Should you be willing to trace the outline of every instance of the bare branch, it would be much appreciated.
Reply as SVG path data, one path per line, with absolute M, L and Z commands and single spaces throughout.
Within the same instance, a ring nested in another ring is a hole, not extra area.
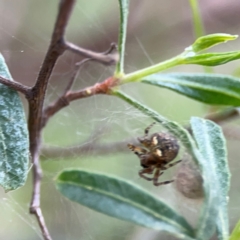
M 67 93 L 67 92 L 71 90 L 71 88 L 78 76 L 80 68 L 84 65 L 83 64 L 91 60 L 92 59 L 85 59 L 75 64 L 75 68 L 73 73 L 70 79 L 68 84 L 63 92 L 62 96 L 61 97 L 65 96 Z
M 40 207 L 36 207 L 36 210 L 35 208 L 34 213 L 36 217 L 41 230 L 44 238 L 46 240 L 52 240 L 51 236 L 50 235 L 46 226 L 44 218 Z M 30 213 L 32 213 L 31 211 L 30 209 Z
M 56 101 L 45 108 L 43 112 L 42 122 L 41 127 L 43 128 L 46 124 L 49 118 L 52 116 L 61 109 L 69 105 L 70 102 L 74 100 L 82 98 L 89 97 L 96 94 L 106 94 L 109 88 L 113 86 L 114 84 L 112 83 L 116 80 L 111 80 L 114 78 L 110 78 L 99 84 L 95 84 L 94 86 L 83 89 L 75 92 L 71 92 L 70 90 L 72 86 L 78 75 L 79 70 L 82 65 L 88 61 L 95 60 L 93 61 L 98 61 L 98 60 L 94 58 L 87 58 L 78 63 L 75 64 L 75 69 L 70 80 L 63 93 Z M 110 48 L 106 51 L 102 53 L 97 54 L 97 56 L 104 56 L 109 54 L 116 50 L 116 46 L 115 44 L 111 44 Z M 93 56 L 89 55 L 92 57 L 95 57 Z
M 31 88 L 24 85 L 20 83 L 16 82 L 12 80 L 7 79 L 0 76 L 0 83 L 1 83 L 13 89 L 22 93 L 26 96 L 27 99 L 28 97 L 31 93 Z
M 87 58 L 90 58 L 96 61 L 106 65 L 115 65 L 118 60 L 118 53 L 116 50 L 116 46 L 115 44 L 111 44 L 110 50 L 104 53 L 97 53 L 90 50 L 85 49 L 78 46 L 72 43 L 68 42 L 64 42 L 66 50 L 68 50 L 74 53 L 78 54 Z
M 43 104 L 48 83 L 50 76 L 58 58 L 65 50 L 63 42 L 64 35 L 65 31 L 75 0 L 62 0 L 59 6 L 59 10 L 57 18 L 52 36 L 51 43 L 48 50 L 44 60 L 35 85 L 31 90 L 32 92 L 32 98 L 29 98 L 29 116 L 28 123 L 30 143 L 30 152 L 32 157 L 33 169 L 33 189 L 32 198 L 30 206 L 30 213 L 35 215 L 39 223 L 43 236 L 45 240 L 50 240 L 51 238 L 46 226 L 44 220 L 40 206 L 40 184 L 42 176 L 42 172 L 41 167 L 39 161 L 39 153 L 41 134 L 40 135 L 41 128 L 42 116 L 42 112 Z
M 97 155 L 101 156 L 120 153 L 129 153 L 129 149 L 126 147 L 129 142 L 133 143 L 137 141 L 133 139 L 127 139 L 125 140 L 111 143 L 101 144 L 93 142 L 90 142 L 83 144 L 75 146 L 67 147 L 60 147 L 44 146 L 41 150 L 41 156 L 42 156 L 44 160 L 50 159 L 54 159 L 65 158 L 65 159 L 78 156 L 82 157 L 91 154 L 91 156 L 95 155 L 96 157 Z
M 226 121 L 232 120 L 240 116 L 239 113 L 239 109 L 235 108 L 232 108 L 228 109 L 215 113 L 210 114 L 206 116 L 205 117 L 205 118 L 215 122 L 216 123 L 221 124 Z
M 100 83 L 96 83 L 94 86 L 88 87 L 78 91 L 71 91 L 67 92 L 64 96 L 62 96 L 53 103 L 47 107 L 45 109 L 43 112 L 42 127 L 44 127 L 50 117 L 63 108 L 69 105 L 71 101 L 77 100 L 83 98 L 89 97 L 98 94 L 108 94 L 108 93 L 110 89 L 118 84 L 118 79 L 116 79 L 112 77 L 111 77 Z

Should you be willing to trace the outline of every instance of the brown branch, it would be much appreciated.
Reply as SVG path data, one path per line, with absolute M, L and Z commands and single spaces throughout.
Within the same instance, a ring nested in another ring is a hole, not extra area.
M 129 149 L 125 146 L 130 142 L 134 144 L 138 144 L 137 143 L 136 139 L 130 139 L 112 143 L 100 144 L 98 142 L 103 135 L 106 131 L 107 126 L 103 126 L 101 127 L 96 127 L 94 131 L 90 135 L 83 143 L 68 147 L 58 147 L 44 146 L 41 150 L 41 155 L 43 160 L 46 160 L 50 158 L 54 159 L 65 158 L 69 158 L 77 156 L 84 156 L 90 153 L 91 151 L 91 155 L 103 155 L 114 154 L 118 153 L 129 152 Z
M 71 77 L 68 84 L 63 92 L 63 93 L 61 97 L 65 96 L 67 93 L 67 92 L 71 90 L 71 88 L 73 85 L 78 76 L 80 68 L 87 62 L 91 60 L 92 59 L 85 59 L 75 64 L 75 68 Z
M 45 240 L 51 240 L 51 237 L 46 226 L 42 212 L 40 206 L 40 184 L 42 176 L 42 172 L 41 167 L 39 161 L 39 154 L 41 135 L 40 136 L 42 117 L 42 112 L 43 104 L 48 83 L 50 77 L 53 69 L 59 56 L 64 52 L 65 48 L 63 43 L 63 39 L 65 31 L 75 0 L 62 0 L 60 3 L 59 10 L 57 18 L 52 36 L 50 45 L 47 53 L 44 60 L 35 85 L 31 90 L 33 95 L 29 100 L 29 118 L 28 123 L 30 143 L 30 152 L 32 157 L 33 169 L 33 187 L 32 200 L 30 206 L 30 213 L 35 215 L 42 231 L 43 236 Z
M 113 64 L 117 61 L 116 46 L 112 44 L 110 50 L 104 53 L 95 53 L 91 51 L 80 48 L 75 45 L 65 41 L 64 38 L 65 30 L 75 3 L 75 0 L 61 0 L 60 2 L 58 15 L 56 21 L 53 32 L 50 45 L 47 52 L 38 76 L 36 83 L 28 92 L 32 93 L 28 95 L 29 107 L 29 116 L 28 123 L 30 143 L 30 150 L 33 166 L 33 189 L 32 198 L 30 206 L 30 212 L 36 216 L 44 238 L 46 240 L 52 240 L 45 223 L 40 206 L 40 192 L 42 172 L 39 160 L 39 154 L 41 139 L 41 132 L 42 128 L 46 123 L 50 116 L 63 107 L 67 105 L 77 96 L 81 99 L 81 93 L 84 97 L 96 94 L 102 92 L 107 93 L 106 83 L 105 82 L 99 86 L 97 85 L 74 93 L 69 91 L 78 73 L 78 69 L 76 69 L 75 74 L 69 82 L 64 92 L 63 96 L 58 99 L 54 105 L 48 107 L 47 110 L 43 111 L 43 106 L 48 83 L 54 67 L 59 57 L 63 54 L 66 49 L 90 58 L 93 60 L 106 64 Z M 18 86 L 19 90 L 24 91 L 24 89 Z M 104 85 L 106 89 L 103 89 Z
M 107 65 L 115 65 L 118 60 L 118 53 L 116 50 L 116 46 L 115 44 L 111 44 L 110 52 L 109 49 L 107 52 L 103 53 L 97 53 L 90 50 L 85 49 L 78 46 L 72 43 L 68 42 L 64 42 L 64 43 L 66 50 L 68 50 L 74 53 L 78 54 L 87 58 L 93 59 L 93 60 L 101 63 Z
M 235 108 L 229 108 L 220 112 L 210 114 L 206 116 L 205 117 L 205 118 L 215 122 L 215 123 L 220 124 L 224 123 L 226 121 L 233 120 L 238 117 L 239 117 L 239 109 Z
M 69 158 L 79 156 L 84 156 L 89 155 L 90 152 L 92 157 L 93 156 L 100 156 L 112 154 L 123 153 L 129 153 L 129 149 L 126 147 L 129 142 L 133 143 L 137 141 L 134 139 L 127 139 L 125 140 L 111 143 L 101 144 L 95 142 L 91 142 L 75 146 L 67 147 L 56 147 L 44 146 L 41 150 L 41 156 L 42 156 L 44 160 L 50 159 Z
M 31 88 L 24 85 L 13 80 L 7 79 L 0 76 L 0 83 L 5 85 L 11 88 L 24 94 L 26 98 L 29 98 L 31 94 Z
M 96 94 L 106 94 L 109 88 L 113 86 L 115 84 L 114 81 L 116 82 L 117 81 L 112 78 L 110 78 L 99 84 L 95 84 L 94 86 L 83 89 L 75 92 L 71 92 L 70 90 L 72 86 L 78 75 L 81 66 L 88 61 L 94 60 L 97 61 L 97 59 L 89 58 L 87 58 L 75 64 L 75 69 L 72 75 L 68 84 L 62 94 L 56 101 L 45 108 L 43 112 L 42 124 L 41 127 L 43 128 L 46 124 L 49 118 L 61 109 L 69 105 L 70 101 L 71 101 L 82 98 L 89 97 Z M 107 51 L 103 52 L 101 56 L 107 55 L 115 51 L 116 49 L 116 45 L 112 43 Z
M 212 121 L 221 126 L 223 124 L 227 121 L 230 121 L 235 119 L 239 117 L 239 112 L 238 108 L 229 108 L 222 111 L 214 113 L 212 113 L 204 117 L 204 118 Z M 186 129 L 191 133 L 192 133 L 191 126 L 187 125 L 189 126 L 185 126 Z
M 69 105 L 71 101 L 77 100 L 79 99 L 88 97 L 99 94 L 108 94 L 110 89 L 118 84 L 118 79 L 116 79 L 112 77 L 111 77 L 100 83 L 96 83 L 94 86 L 88 87 L 78 91 L 68 91 L 53 103 L 44 109 L 43 113 L 42 126 L 43 127 L 45 126 L 49 118 L 55 114 L 57 112 L 63 108 Z
M 92 59 L 85 59 L 81 61 L 80 62 L 75 64 L 75 68 L 73 73 L 69 81 L 69 82 L 66 87 L 61 96 L 52 104 L 45 108 L 45 109 L 43 112 L 42 123 L 41 127 L 43 128 L 46 124 L 49 118 L 55 113 L 53 109 L 55 105 L 57 105 L 62 108 L 68 105 L 69 105 L 69 103 L 67 99 L 65 99 L 66 94 L 69 92 L 73 84 L 77 77 L 81 66 L 88 61 Z

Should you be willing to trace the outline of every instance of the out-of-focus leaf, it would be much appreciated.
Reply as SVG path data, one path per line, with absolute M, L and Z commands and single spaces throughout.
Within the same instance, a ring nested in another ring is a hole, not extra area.
M 117 76 L 123 74 L 124 72 L 124 62 L 125 46 L 127 30 L 128 9 L 129 7 L 129 0 L 119 0 L 120 16 L 120 27 L 119 31 L 118 44 L 119 60 L 116 65 L 116 68 L 115 73 Z
M 203 36 L 198 38 L 190 47 L 186 48 L 186 51 L 189 52 L 194 52 L 196 53 L 210 48 L 216 45 L 227 42 L 227 41 L 234 40 L 239 36 L 237 35 L 233 35 L 222 33 L 215 33 L 217 34 L 212 34 Z
M 155 74 L 144 78 L 141 82 L 161 87 L 167 88 L 186 96 L 205 103 L 217 105 L 223 105 L 240 106 L 240 81 L 238 78 L 227 75 L 213 74 L 206 74 L 188 73 L 190 74 L 182 73 L 175 73 L 171 74 Z
M 229 240 L 239 240 L 240 238 L 240 220 L 239 220 L 232 232 L 231 236 L 230 236 Z
M 230 182 L 230 176 L 227 158 L 226 142 L 221 129 L 218 125 L 211 121 L 195 117 L 191 118 L 191 127 L 200 152 L 202 156 L 200 164 L 204 178 L 204 183 L 205 189 L 208 188 L 205 192 L 205 202 L 199 223 L 197 229 L 197 239 L 205 240 L 209 238 L 212 230 L 216 225 L 218 233 L 219 240 L 224 240 L 228 239 L 229 234 L 228 215 L 228 211 L 227 207 L 228 203 L 228 194 Z
M 29 145 L 27 125 L 26 123 L 24 111 L 20 98 L 17 92 L 4 85 L 0 84 L 0 185 L 7 191 L 16 189 L 24 184 L 26 180 L 28 171 L 29 157 Z M 0 55 L 0 76 L 11 80 L 12 78 L 2 55 Z
M 72 200 L 86 206 L 98 211 L 114 217 L 132 222 L 136 224 L 159 230 L 164 230 L 173 233 L 179 237 L 186 239 L 192 239 L 194 235 L 194 232 L 191 226 L 187 223 L 185 219 L 178 214 L 167 205 L 142 189 L 124 180 L 118 178 L 97 173 L 80 170 L 65 170 L 57 177 L 56 182 L 57 188 L 63 195 Z

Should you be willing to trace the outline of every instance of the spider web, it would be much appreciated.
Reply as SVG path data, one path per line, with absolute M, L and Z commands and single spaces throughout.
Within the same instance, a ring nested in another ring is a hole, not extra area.
M 157 188 L 137 175 L 140 168 L 138 158 L 128 150 L 105 153 L 98 154 L 91 148 L 82 153 L 75 152 L 74 146 L 83 147 L 92 144 L 99 143 L 107 145 L 124 140 L 135 139 L 143 134 L 144 129 L 153 121 L 122 101 L 113 97 L 99 95 L 73 102 L 50 119 L 43 133 L 43 143 L 50 148 L 59 148 L 60 154 L 52 156 L 48 153 L 43 155 L 42 165 L 44 176 L 42 181 L 41 206 L 48 227 L 53 239 L 110 240 L 124 239 L 131 240 L 140 239 L 156 240 L 154 239 L 170 240 L 175 238 L 167 234 L 136 226 L 98 213 L 65 199 L 55 188 L 53 179 L 62 169 L 77 167 L 112 174 L 129 180 L 147 189 L 168 203 L 179 212 L 185 215 L 191 222 L 195 221 L 199 213 L 200 201 L 186 199 L 179 194 L 172 184 Z M 57 10 L 58 1 L 15 0 L 0 2 L 0 30 L 1 50 L 15 79 L 32 87 L 48 46 Z M 187 20 L 185 10 L 188 6 L 182 1 L 176 6 L 177 2 L 162 0 L 162 18 L 155 6 L 160 1 L 152 0 L 147 3 L 143 1 L 131 2 L 129 32 L 126 55 L 126 72 L 130 72 L 160 61 L 176 54 L 189 44 L 188 40 L 191 33 L 191 27 L 186 39 L 171 37 L 165 28 L 175 29 L 175 34 L 183 35 L 177 29 L 179 21 Z M 118 17 L 117 1 L 110 3 L 106 0 L 92 0 L 88 1 L 78 0 L 70 24 L 67 30 L 67 39 L 84 47 L 98 51 L 105 51 L 113 41 L 117 40 L 117 29 Z M 27 183 L 23 188 L 6 194 L 0 189 L 1 222 L 0 239 L 19 240 L 32 239 L 42 239 L 41 233 L 34 217 L 28 214 L 32 188 L 32 177 L 30 172 Z M 167 117 L 187 125 L 190 116 L 195 115 L 202 116 L 205 109 L 198 103 L 166 90 L 161 90 L 151 86 L 136 84 L 123 85 L 123 91 Z M 46 99 L 46 106 L 60 96 L 74 70 L 74 64 L 82 59 L 77 56 L 67 52 L 58 62 L 51 79 Z M 77 80 L 73 87 L 74 91 L 102 81 L 113 73 L 114 67 L 106 67 L 90 61 L 82 67 Z M 231 190 L 234 201 L 230 202 L 230 222 L 235 223 L 238 217 L 234 214 L 238 208 L 239 197 L 235 191 Z M 233 176 L 239 169 L 239 164 L 236 160 L 236 154 L 237 144 L 231 146 L 230 164 L 233 169 Z M 173 178 L 176 168 L 168 170 L 163 177 L 167 180 Z M 176 19 L 170 20 L 164 12 L 173 11 L 173 7 L 178 10 L 175 14 Z M 196 67 L 187 68 L 181 67 L 175 71 L 192 71 L 201 69 Z M 153 128 L 150 132 L 165 131 L 159 125 Z M 160 29 L 151 29 L 151 24 L 160 25 Z M 161 26 L 162 21 L 169 21 L 169 26 Z M 71 156 L 65 156 L 66 148 Z M 238 188 L 237 181 L 234 181 L 234 187 Z

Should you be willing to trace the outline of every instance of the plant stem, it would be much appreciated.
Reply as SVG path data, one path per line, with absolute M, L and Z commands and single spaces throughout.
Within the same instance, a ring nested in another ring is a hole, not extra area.
M 31 88 L 26 86 L 22 84 L 9 79 L 4 78 L 0 76 L 0 83 L 5 85 L 15 90 L 20 92 L 25 95 L 26 98 L 31 97 L 28 95 L 31 95 Z
M 119 59 L 116 65 L 115 74 L 114 76 L 116 77 L 121 76 L 124 74 L 124 62 L 125 46 L 127 30 L 127 26 L 128 10 L 129 6 L 128 5 L 128 0 L 119 0 L 120 16 L 120 25 L 118 41 L 118 45 Z
M 198 0 L 189 0 L 190 5 L 192 10 L 193 17 L 193 21 L 195 36 L 195 38 L 198 38 L 204 35 L 205 33 L 204 27 L 202 21 L 199 9 Z M 206 73 L 212 73 L 213 71 L 211 67 L 204 66 L 203 68 Z
M 79 55 L 89 58 L 106 65 L 115 65 L 118 60 L 118 54 L 115 50 L 116 48 L 115 44 L 111 44 L 110 50 L 107 51 L 103 53 L 97 53 L 87 49 L 82 48 L 70 42 L 64 41 L 64 43 L 65 49 Z
M 142 69 L 138 71 L 132 72 L 134 73 L 127 74 L 123 77 L 121 79 L 120 84 L 123 84 L 131 82 L 136 82 L 141 80 L 142 78 L 158 72 L 165 70 L 178 65 L 182 64 L 182 60 L 180 56 L 176 56 L 176 57 L 170 59 L 155 65 Z
M 201 17 L 199 11 L 198 0 L 189 0 L 189 3 L 191 7 L 193 16 L 193 21 L 194 27 L 195 37 L 198 38 L 204 35 L 204 29 L 202 23 Z
M 30 143 L 30 151 L 32 159 L 33 168 L 33 189 L 32 198 L 30 206 L 30 212 L 36 216 L 44 238 L 46 240 L 50 240 L 52 239 L 49 233 L 44 220 L 41 209 L 40 204 L 40 190 L 41 184 L 42 172 L 39 160 L 39 154 L 41 139 L 41 131 L 42 113 L 45 96 L 46 91 L 50 76 L 59 56 L 63 53 L 65 49 L 63 43 L 63 38 L 68 21 L 70 17 L 71 12 L 75 2 L 74 0 L 62 0 L 59 5 L 59 10 L 52 37 L 50 46 L 44 60 L 35 85 L 31 90 L 32 92 L 32 98 L 28 99 L 29 101 L 29 115 L 28 124 Z

